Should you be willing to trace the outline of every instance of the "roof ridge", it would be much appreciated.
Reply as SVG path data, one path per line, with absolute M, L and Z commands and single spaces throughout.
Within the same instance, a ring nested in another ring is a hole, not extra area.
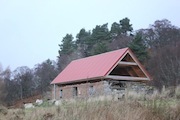
M 118 51 L 125 49 L 129 50 L 128 49 L 130 48 L 127 47 L 125 48 L 123 48 L 115 50 L 110 51 L 103 53 L 102 53 L 95 55 L 90 56 L 77 59 L 71 61 L 70 63 L 74 61 L 77 61 L 83 59 L 87 59 L 92 57 L 96 57 L 101 55 L 106 54 L 112 53 Z

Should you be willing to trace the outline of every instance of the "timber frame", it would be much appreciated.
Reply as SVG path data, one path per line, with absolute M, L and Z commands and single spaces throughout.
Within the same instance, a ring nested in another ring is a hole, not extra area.
M 116 65 L 114 65 L 112 69 L 109 72 L 104 78 L 104 79 L 108 79 L 115 80 L 125 81 L 140 82 L 140 81 L 143 82 L 151 80 L 151 79 L 148 74 L 143 67 L 139 62 L 137 59 L 130 50 L 126 52 Z

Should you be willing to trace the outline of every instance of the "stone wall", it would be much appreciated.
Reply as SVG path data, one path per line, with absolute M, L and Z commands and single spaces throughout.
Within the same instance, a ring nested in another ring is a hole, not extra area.
M 133 91 L 135 93 L 141 93 L 145 91 L 144 88 L 146 86 L 140 83 L 133 83 L 129 82 L 125 83 L 126 85 L 125 89 L 119 89 L 121 90 L 116 89 L 112 89 L 111 83 L 107 80 L 97 80 L 95 81 L 87 82 L 74 84 L 64 85 L 59 86 L 61 85 L 56 85 L 56 97 L 55 99 L 58 100 L 62 99 L 66 100 L 73 99 L 83 99 L 102 96 L 106 96 L 110 95 L 117 96 L 118 99 L 123 97 L 124 95 L 127 96 L 128 96 L 129 91 Z M 76 87 L 77 87 L 77 96 L 73 96 L 73 88 Z M 52 98 L 54 99 L 54 89 L 52 89 Z M 62 90 L 62 98 L 60 98 L 60 90 Z M 127 90 L 127 85 L 129 86 Z M 92 91 L 92 87 L 93 85 L 93 89 Z M 90 91 L 91 88 L 91 93 Z
M 67 85 L 61 86 L 56 85 L 56 97 L 57 101 L 59 99 L 69 99 L 73 98 L 84 99 L 92 96 L 96 96 L 103 95 L 104 93 L 104 81 L 95 81 L 97 82 L 92 82 L 80 83 L 71 85 Z M 77 87 L 77 96 L 73 96 L 73 88 L 76 87 Z M 60 98 L 60 90 L 62 90 L 62 98 Z

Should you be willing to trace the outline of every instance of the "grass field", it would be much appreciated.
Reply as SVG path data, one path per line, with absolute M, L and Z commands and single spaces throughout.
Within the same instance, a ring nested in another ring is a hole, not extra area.
M 139 96 L 140 99 L 134 98 L 131 95 L 128 99 L 116 100 L 106 100 L 106 99 L 102 101 L 92 101 L 90 102 L 86 100 L 73 102 L 64 102 L 59 106 L 50 105 L 45 102 L 40 106 L 34 108 L 28 109 L 8 109 L 2 106 L 0 106 L 0 120 L 180 120 L 180 101 L 179 96 L 178 98 L 179 93 L 174 97 L 164 97 L 162 96 L 166 96 L 167 92 L 164 93 L 160 95 L 158 94 L 148 99 L 142 99 L 142 96 Z M 158 97 L 161 96 L 163 97 Z

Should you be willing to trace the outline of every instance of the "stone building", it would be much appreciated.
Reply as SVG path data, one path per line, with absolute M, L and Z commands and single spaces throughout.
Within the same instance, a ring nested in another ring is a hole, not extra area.
M 52 92 L 53 96 L 53 99 L 58 99 L 85 98 L 95 96 L 105 95 L 112 94 L 112 92 L 117 91 L 125 90 L 128 84 L 128 83 L 147 82 L 151 80 L 151 77 L 129 48 L 125 48 L 117 50 L 97 55 L 72 61 L 51 83 L 53 86 Z

